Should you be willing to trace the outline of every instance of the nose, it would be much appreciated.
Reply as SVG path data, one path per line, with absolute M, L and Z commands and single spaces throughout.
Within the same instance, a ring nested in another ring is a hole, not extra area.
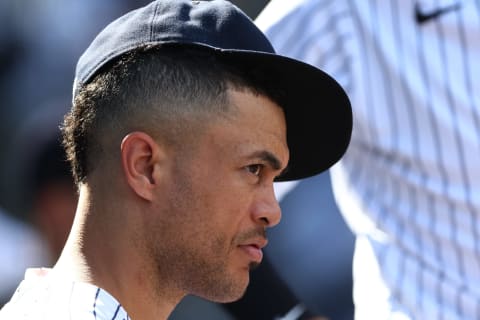
M 261 224 L 266 227 L 272 227 L 276 225 L 280 222 L 281 218 L 281 209 L 279 204 L 275 196 L 273 186 L 264 189 L 258 196 L 253 208 L 252 212 L 253 218 L 256 222 Z

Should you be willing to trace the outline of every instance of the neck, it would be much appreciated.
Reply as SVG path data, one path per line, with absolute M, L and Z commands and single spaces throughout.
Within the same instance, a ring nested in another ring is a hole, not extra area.
M 79 201 L 71 232 L 63 251 L 54 269 L 55 273 L 74 281 L 89 283 L 99 287 L 110 293 L 125 309 L 132 319 L 152 320 L 166 319 L 185 294 L 171 288 L 165 287 L 160 278 L 155 272 L 156 268 L 151 263 L 146 254 L 135 235 L 139 233 L 134 227 L 135 223 L 126 216 L 132 212 L 123 208 L 112 208 L 111 204 L 116 202 L 104 198 L 103 203 L 109 203 L 108 208 L 98 204 L 92 197 L 87 186 L 81 186 Z M 113 219 L 111 214 L 116 214 Z

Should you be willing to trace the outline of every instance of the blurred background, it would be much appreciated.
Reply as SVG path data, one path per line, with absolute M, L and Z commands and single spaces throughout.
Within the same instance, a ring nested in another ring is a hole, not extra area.
M 59 142 L 59 125 L 70 106 L 72 85 L 76 61 L 97 33 L 112 20 L 126 12 L 150 2 L 145 0 L 0 0 L 0 135 L 3 139 L 0 145 L 0 307 L 7 301 L 22 278 L 27 266 L 51 266 L 59 254 L 67 235 L 73 216 L 76 200 L 73 184 Z M 351 257 L 353 250 L 353 237 L 339 214 L 331 194 L 329 177 L 327 173 L 303 181 L 293 187 L 282 199 L 283 221 L 269 236 L 270 241 L 266 251 L 274 266 L 296 294 L 313 310 L 336 319 L 352 319 L 353 309 L 351 298 Z M 194 319 L 233 319 L 221 306 L 188 296 L 171 315 L 171 320 Z M 265 0 L 232 0 L 253 19 L 266 4 Z

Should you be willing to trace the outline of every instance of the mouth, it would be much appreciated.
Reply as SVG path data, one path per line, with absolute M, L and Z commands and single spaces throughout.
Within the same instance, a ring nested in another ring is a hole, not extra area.
M 248 243 L 243 244 L 239 245 L 239 247 L 248 257 L 250 261 L 255 263 L 258 264 L 262 261 L 263 257 L 263 253 L 262 248 L 263 248 L 267 245 L 268 241 L 267 239 L 263 238 L 259 238 L 248 242 Z

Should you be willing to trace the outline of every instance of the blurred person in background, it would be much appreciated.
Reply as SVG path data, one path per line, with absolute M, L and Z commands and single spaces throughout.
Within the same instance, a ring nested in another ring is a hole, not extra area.
M 331 170 L 334 194 L 345 219 L 356 235 L 356 242 L 353 266 L 355 319 L 480 319 L 480 313 L 480 150 L 480 59 L 480 1 L 335 1 L 313 0 L 279 1 L 273 0 L 258 18 L 257 23 L 267 34 L 278 52 L 310 63 L 329 71 L 346 89 L 354 109 L 354 129 L 351 144 L 345 157 Z

